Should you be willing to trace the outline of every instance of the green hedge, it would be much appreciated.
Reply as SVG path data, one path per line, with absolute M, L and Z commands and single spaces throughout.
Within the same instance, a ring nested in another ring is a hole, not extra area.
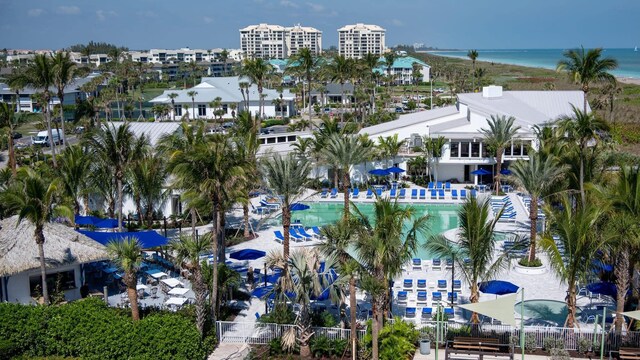
M 99 299 L 86 299 L 61 306 L 32 306 L 4 303 L 0 305 L 0 339 L 5 339 L 14 345 L 10 347 L 0 347 L 0 359 L 14 355 L 78 357 L 84 359 L 202 359 L 206 358 L 206 352 L 195 325 L 187 319 L 177 314 L 163 313 L 149 315 L 134 325 L 127 311 L 110 308 Z

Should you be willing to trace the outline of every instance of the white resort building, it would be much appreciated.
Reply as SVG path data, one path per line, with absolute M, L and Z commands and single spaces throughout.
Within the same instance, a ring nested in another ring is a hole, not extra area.
M 386 30 L 378 25 L 368 25 L 359 23 L 354 25 L 347 25 L 338 29 L 339 39 L 339 47 L 338 45 L 339 54 L 347 58 L 354 58 L 358 59 L 363 57 L 368 53 L 379 55 L 383 54 L 385 50 L 385 38 Z
M 322 32 L 317 29 L 310 27 L 304 27 L 299 24 L 293 27 L 285 27 L 278 25 L 272 25 L 264 24 L 251 25 L 239 30 L 240 32 L 240 48 L 249 58 L 277 59 L 284 59 L 296 54 L 299 49 L 304 48 L 309 48 L 314 55 L 320 55 L 322 51 Z

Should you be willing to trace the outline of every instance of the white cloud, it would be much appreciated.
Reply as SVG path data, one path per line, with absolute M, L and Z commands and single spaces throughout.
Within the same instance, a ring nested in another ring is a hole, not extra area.
M 213 19 L 207 16 L 206 16 L 204 17 L 203 18 L 204 22 L 208 24 L 213 22 Z
M 80 13 L 80 8 L 77 6 L 60 6 L 57 8 L 57 12 L 61 14 L 71 15 L 75 15 Z
M 312 11 L 317 12 L 321 12 L 325 9 L 323 5 L 319 4 L 312 3 L 308 2 L 307 4 L 311 9 Z
M 400 27 L 404 26 L 404 22 L 403 22 L 400 20 L 396 19 L 392 19 L 391 21 L 391 25 L 392 24 L 396 26 Z
M 99 21 L 103 21 L 107 19 L 107 17 L 110 17 L 117 16 L 117 13 L 114 11 L 113 10 L 107 11 L 101 9 L 96 11 L 96 15 Z
M 298 8 L 299 6 L 299 5 L 289 0 L 281 0 L 280 3 L 281 6 L 285 7 Z
M 40 8 L 37 8 L 33 9 L 29 9 L 28 12 L 27 11 L 29 17 L 37 17 L 41 15 L 44 11 L 44 10 Z

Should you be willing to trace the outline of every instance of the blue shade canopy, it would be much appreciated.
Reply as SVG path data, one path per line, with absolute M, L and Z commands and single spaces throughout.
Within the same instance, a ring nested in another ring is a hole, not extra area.
M 168 239 L 152 230 L 148 231 L 132 232 L 95 232 L 83 230 L 79 230 L 77 231 L 104 245 L 113 240 L 118 241 L 122 241 L 128 237 L 137 239 L 143 249 L 148 249 L 168 245 Z
M 84 225 L 82 226 L 94 225 L 102 220 L 102 219 L 99 218 L 91 215 L 87 216 L 75 215 L 75 217 L 74 221 L 76 225 Z
M 290 205 L 289 209 L 291 210 L 289 211 L 300 211 L 310 209 L 310 206 L 302 203 L 295 203 L 291 205 Z
M 500 174 L 505 175 L 510 175 L 511 173 L 512 172 L 508 169 L 504 168 L 505 169 L 501 169 Z
M 237 251 L 230 254 L 230 258 L 238 260 L 253 260 L 258 259 L 266 255 L 266 252 L 254 249 L 244 249 Z
M 369 171 L 369 174 L 377 176 L 387 176 L 391 174 L 387 169 L 375 169 Z
M 606 295 L 611 297 L 616 298 L 617 294 L 617 290 L 615 284 L 611 282 L 598 282 L 592 283 L 587 285 L 587 289 L 591 292 L 597 294 Z
M 592 263 L 594 267 L 594 272 L 601 272 L 599 271 L 609 272 L 613 271 L 613 266 L 609 264 L 604 263 L 602 260 L 598 259 L 592 261 Z
M 95 223 L 94 224 L 96 228 L 117 228 L 118 226 L 118 220 L 110 218 L 108 218 L 99 221 Z
M 255 288 L 251 293 L 252 296 L 254 297 L 261 298 L 265 297 L 266 294 L 273 291 L 273 285 L 266 285 L 268 286 L 263 286 Z
M 501 295 L 515 293 L 518 291 L 519 287 L 512 283 L 507 281 L 495 280 L 491 280 L 493 281 L 488 281 L 479 283 L 479 290 L 484 293 L 490 294 Z
M 491 174 L 491 172 L 483 168 L 476 170 L 471 172 L 471 174 L 476 175 L 487 175 Z
M 395 166 L 388 168 L 385 170 L 388 171 L 390 173 L 400 173 L 405 172 L 405 170 Z

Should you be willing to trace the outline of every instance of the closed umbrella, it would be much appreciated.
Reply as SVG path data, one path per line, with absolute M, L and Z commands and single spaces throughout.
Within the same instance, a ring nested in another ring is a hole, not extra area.
M 266 252 L 254 249 L 243 249 L 238 251 L 237 251 L 230 254 L 230 258 L 238 260 L 255 260 L 265 256 Z
M 289 211 L 301 211 L 305 210 L 310 209 L 310 206 L 302 203 L 295 203 L 291 205 L 290 205 L 289 209 L 291 210 Z

